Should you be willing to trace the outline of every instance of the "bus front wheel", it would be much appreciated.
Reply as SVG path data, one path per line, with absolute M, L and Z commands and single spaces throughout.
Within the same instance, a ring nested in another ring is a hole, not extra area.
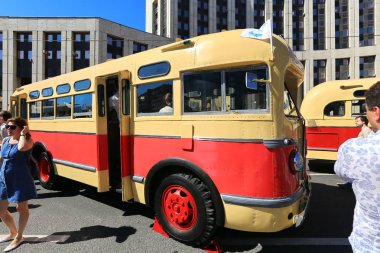
M 41 186 L 47 189 L 52 189 L 55 187 L 56 183 L 56 178 L 54 172 L 53 165 L 49 156 L 46 152 L 42 152 L 39 157 L 38 162 L 38 178 L 40 182 Z
M 163 180 L 156 191 L 155 200 L 155 212 L 158 219 L 162 226 L 169 236 L 183 243 L 193 246 L 202 246 L 208 243 L 212 238 L 216 230 L 216 224 L 215 209 L 211 197 L 211 192 L 203 182 L 198 178 L 188 174 L 174 174 L 170 175 Z

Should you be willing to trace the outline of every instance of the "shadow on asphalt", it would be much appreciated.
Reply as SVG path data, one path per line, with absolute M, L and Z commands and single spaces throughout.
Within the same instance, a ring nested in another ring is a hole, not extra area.
M 309 210 L 304 223 L 298 228 L 292 227 L 282 231 L 274 233 L 255 233 L 243 232 L 226 229 L 221 229 L 218 233 L 222 246 L 226 251 L 233 252 L 240 252 L 254 249 L 259 242 L 263 247 L 262 252 L 326 252 L 344 252 L 352 252 L 350 245 L 302 245 L 302 244 L 295 246 L 286 244 L 282 251 L 279 245 L 265 245 L 265 243 L 260 243 L 260 238 L 265 238 L 265 242 L 271 241 L 276 242 L 276 238 L 346 238 L 350 235 L 352 228 L 355 199 L 353 192 L 349 190 L 342 190 L 336 187 L 318 183 L 312 183 L 312 195 Z M 229 244 L 223 246 L 223 238 L 228 238 Z M 233 245 L 234 238 L 239 245 Z
M 26 241 L 32 244 L 55 241 L 58 244 L 66 244 L 78 242 L 83 241 L 87 241 L 95 239 L 105 238 L 112 237 L 116 237 L 115 240 L 118 243 L 122 243 L 126 241 L 129 236 L 136 233 L 136 229 L 132 227 L 126 226 L 122 226 L 118 228 L 114 228 L 100 225 L 94 225 L 96 226 L 83 227 L 76 231 L 70 231 L 56 232 L 48 236 L 40 238 L 36 237 L 28 237 Z

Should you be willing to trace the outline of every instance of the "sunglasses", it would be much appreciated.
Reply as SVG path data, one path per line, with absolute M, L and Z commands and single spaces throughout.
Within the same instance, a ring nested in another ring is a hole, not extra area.
M 5 128 L 8 129 L 14 130 L 18 127 L 15 125 L 5 125 Z

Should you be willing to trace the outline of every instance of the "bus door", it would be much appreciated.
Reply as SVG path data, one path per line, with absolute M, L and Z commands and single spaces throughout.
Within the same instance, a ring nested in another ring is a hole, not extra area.
M 131 120 L 130 115 L 131 115 L 130 111 L 131 107 L 130 101 L 131 101 L 130 75 L 130 71 L 123 71 L 118 74 L 120 101 L 119 105 L 120 119 L 120 145 L 121 167 L 122 193 L 122 198 L 124 202 L 133 198 L 131 179 L 132 169 L 131 170 L 132 162 L 132 158 L 130 130 L 130 126 Z
M 120 129 L 120 116 L 119 93 L 120 95 L 119 86 L 119 75 L 111 76 L 105 79 L 106 89 L 106 96 L 107 100 L 106 104 L 107 112 L 107 149 L 108 157 L 109 179 L 110 188 L 119 192 L 122 188 L 121 179 L 121 170 Z
M 20 116 L 26 119 L 27 117 L 27 105 L 26 101 L 27 97 L 27 94 L 21 94 L 18 96 L 11 96 L 10 99 L 10 111 L 12 115 L 12 117 Z

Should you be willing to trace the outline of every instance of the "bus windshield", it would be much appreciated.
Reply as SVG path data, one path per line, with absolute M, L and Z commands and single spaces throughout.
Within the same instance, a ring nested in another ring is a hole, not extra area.
M 284 91 L 284 112 L 285 116 L 291 117 L 295 117 L 299 118 L 300 116 L 300 115 L 299 111 L 290 94 L 285 84 Z

